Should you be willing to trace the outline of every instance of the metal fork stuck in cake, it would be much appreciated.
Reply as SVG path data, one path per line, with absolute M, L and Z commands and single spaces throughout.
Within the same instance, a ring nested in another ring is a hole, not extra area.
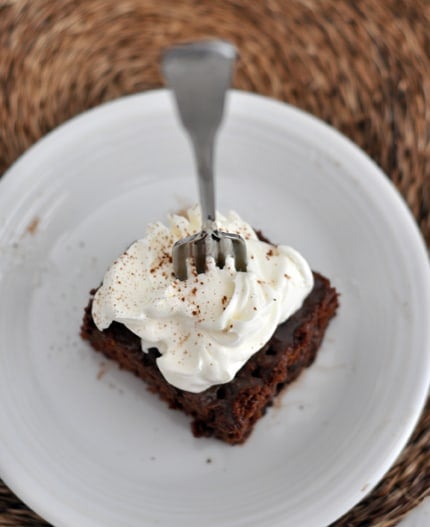
M 204 273 L 207 268 L 207 258 L 212 257 L 218 267 L 224 267 L 227 257 L 233 257 L 236 271 L 246 271 L 247 264 L 246 243 L 240 235 L 218 231 L 215 219 L 214 156 L 214 149 L 217 132 L 222 119 L 226 92 L 230 86 L 237 50 L 228 42 L 217 40 L 186 44 L 171 48 L 164 54 L 162 62 L 163 73 L 174 94 L 180 119 L 191 140 L 194 152 L 197 169 L 202 220 L 202 228 L 201 232 L 178 241 L 173 248 L 173 264 L 176 277 L 181 280 L 187 279 L 187 260 L 191 259 L 194 263 L 197 273 Z

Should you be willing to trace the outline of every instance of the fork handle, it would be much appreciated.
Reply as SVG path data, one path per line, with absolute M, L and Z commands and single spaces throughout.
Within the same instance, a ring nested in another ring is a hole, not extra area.
M 211 40 L 180 45 L 167 50 L 163 57 L 162 65 L 164 75 L 174 94 L 180 119 L 192 142 L 197 167 L 200 199 L 202 215 L 202 228 L 207 231 L 215 228 L 214 150 L 217 131 L 222 120 L 226 90 L 230 87 L 236 53 L 236 48 L 227 42 L 220 40 Z
M 200 202 L 202 221 L 202 230 L 213 230 L 216 228 L 215 223 L 215 192 L 213 168 L 214 166 L 214 139 L 209 141 L 201 142 L 196 138 L 192 138 L 192 142 L 196 161 Z

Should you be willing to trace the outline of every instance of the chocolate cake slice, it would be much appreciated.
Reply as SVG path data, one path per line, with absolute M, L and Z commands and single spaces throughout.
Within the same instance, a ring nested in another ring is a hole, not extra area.
M 86 309 L 80 335 L 88 341 L 95 350 L 101 352 L 107 357 L 117 362 L 120 367 L 132 372 L 146 382 L 150 390 L 155 393 L 172 408 L 181 410 L 192 417 L 192 431 L 195 436 L 213 436 L 233 445 L 243 443 L 250 434 L 257 420 L 262 416 L 279 392 L 313 362 L 329 322 L 335 314 L 338 304 L 338 294 L 325 277 L 314 272 L 314 287 L 299 310 L 284 323 L 279 325 L 269 342 L 260 350 L 252 356 L 238 372 L 233 380 L 225 384 L 213 386 L 200 393 L 193 393 L 181 390 L 167 383 L 157 367 L 156 360 L 160 354 L 156 348 L 150 349 L 148 353 L 144 353 L 141 348 L 140 338 L 121 324 L 113 322 L 109 328 L 102 331 L 97 329 L 92 319 L 91 310 L 93 296 L 96 290 L 91 291 L 92 296 Z

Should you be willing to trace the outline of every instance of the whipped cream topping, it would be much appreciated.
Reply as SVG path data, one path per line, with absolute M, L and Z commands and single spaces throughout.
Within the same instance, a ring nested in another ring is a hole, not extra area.
M 220 230 L 240 234 L 246 241 L 248 256 L 247 272 L 236 272 L 233 260 L 228 258 L 224 269 L 217 268 L 213 261 L 209 261 L 207 273 L 198 274 L 190 268 L 189 278 L 183 282 L 174 277 L 171 253 L 174 242 L 199 231 L 201 227 L 199 207 L 193 207 L 183 215 L 171 215 L 168 226 L 158 222 L 148 226 L 145 238 L 136 241 L 112 264 L 94 298 L 92 310 L 93 319 L 99 330 L 105 329 L 114 321 L 124 324 L 127 328 L 140 337 L 143 351 L 155 346 L 161 354 L 156 363 L 167 381 L 178 388 L 191 392 L 201 392 L 213 385 L 229 382 L 250 357 L 267 343 L 277 326 L 298 310 L 313 287 L 313 277 L 310 267 L 298 252 L 288 246 L 274 246 L 259 240 L 254 230 L 233 211 L 227 217 L 217 214 L 217 223 Z

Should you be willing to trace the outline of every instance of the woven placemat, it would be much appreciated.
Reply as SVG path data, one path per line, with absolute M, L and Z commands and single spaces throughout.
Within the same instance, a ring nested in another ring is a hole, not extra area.
M 52 0 L 0 1 L 0 174 L 34 142 L 60 123 L 83 110 L 119 96 L 161 86 L 162 82 L 158 66 L 160 51 L 172 43 L 204 37 L 221 37 L 233 41 L 241 52 L 234 85 L 240 89 L 258 92 L 294 104 L 329 122 L 363 148 L 383 169 L 406 199 L 428 243 L 430 236 L 430 3 L 424 0 L 266 0 L 222 0 L 218 1 L 168 0 Z M 334 525 L 385 527 L 393 526 L 430 492 L 430 407 L 430 402 L 412 438 L 396 464 L 372 493 Z M 45 522 L 28 509 L 0 482 L 0 527 L 47 526 Z

